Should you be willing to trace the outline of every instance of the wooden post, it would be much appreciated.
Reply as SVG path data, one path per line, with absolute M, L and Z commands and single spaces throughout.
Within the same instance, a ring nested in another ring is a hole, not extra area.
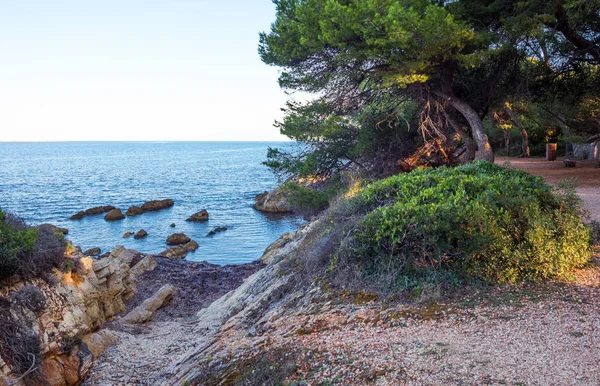
M 549 161 L 554 161 L 556 160 L 556 156 L 557 144 L 555 143 L 547 143 L 546 146 L 546 160 Z

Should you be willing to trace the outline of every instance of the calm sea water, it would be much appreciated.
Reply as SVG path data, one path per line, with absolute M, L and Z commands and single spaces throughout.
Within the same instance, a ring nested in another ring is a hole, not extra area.
M 252 209 L 255 195 L 278 185 L 277 179 L 261 162 L 265 159 L 267 147 L 283 144 L 248 142 L 173 142 L 161 143 L 141 142 L 67 142 L 63 143 L 0 143 L 0 208 L 16 213 L 32 225 L 47 222 L 70 229 L 67 238 L 84 250 L 93 247 L 100 247 L 104 253 L 119 245 L 149 253 L 158 253 L 166 248 L 165 239 L 174 232 L 183 232 L 199 243 L 200 247 L 194 254 L 188 254 L 187 260 L 206 261 L 222 264 L 247 262 L 259 258 L 266 247 L 283 233 L 297 228 L 303 220 L 292 216 L 268 216 Z M 149 200 L 171 198 L 175 201 L 174 207 L 158 212 L 152 212 L 115 222 L 106 222 L 102 215 L 87 217 L 78 221 L 68 219 L 73 213 L 95 206 L 112 205 L 121 208 L 124 213 L 129 206 L 141 204 Z M 188 223 L 184 221 L 187 217 L 204 208 L 208 209 L 211 219 L 205 223 Z M 146 239 L 121 238 L 126 231 L 134 232 L 143 228 L 150 234 Z M 216 226 L 228 226 L 228 230 L 211 237 L 205 235 Z

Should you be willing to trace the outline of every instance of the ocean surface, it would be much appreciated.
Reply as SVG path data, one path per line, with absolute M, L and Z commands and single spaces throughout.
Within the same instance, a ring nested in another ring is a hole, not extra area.
M 182 232 L 198 242 L 200 246 L 196 252 L 188 254 L 187 259 L 222 264 L 235 264 L 248 262 L 259 258 L 266 247 L 285 232 L 291 231 L 302 225 L 303 220 L 294 216 L 269 216 L 252 209 L 255 195 L 278 186 L 278 178 L 260 163 L 266 158 L 267 147 L 286 146 L 286 143 L 232 142 L 59 142 L 55 143 L 0 143 L 0 209 L 15 213 L 33 225 L 47 222 L 70 229 L 67 238 L 84 250 L 99 246 L 104 254 L 118 245 L 148 253 L 158 253 L 166 248 L 165 240 L 171 233 Z M 81 220 L 68 220 L 71 215 L 91 207 L 113 204 L 124 212 L 131 206 L 170 197 L 176 203 L 173 207 L 157 212 L 151 212 L 114 222 L 106 222 L 101 215 L 85 217 Z M 189 223 L 184 220 L 205 207 L 209 211 L 210 221 L 203 223 Z M 125 232 L 135 232 L 144 228 L 149 236 L 141 240 L 122 237 Z M 207 233 L 217 226 L 227 226 L 228 230 L 208 238 Z

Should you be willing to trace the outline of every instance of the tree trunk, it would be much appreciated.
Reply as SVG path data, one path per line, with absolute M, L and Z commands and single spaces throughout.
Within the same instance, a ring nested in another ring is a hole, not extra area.
M 465 145 L 466 151 L 461 157 L 461 164 L 469 163 L 474 160 L 477 148 L 477 144 L 471 137 L 467 131 L 463 129 L 463 128 L 451 115 L 446 112 L 444 112 L 446 119 L 450 125 L 456 132 L 460 137 Z
M 521 132 L 522 138 L 522 153 L 520 157 L 525 158 L 530 158 L 530 151 L 528 139 L 528 134 L 520 118 L 512 109 L 509 102 L 505 102 L 504 107 L 511 120 L 517 125 Z
M 484 134 L 483 129 L 483 122 L 475 110 L 467 103 L 452 95 L 448 95 L 440 92 L 435 93 L 442 98 L 463 115 L 469 124 L 473 137 L 473 138 L 477 145 L 477 151 L 475 155 L 475 160 L 485 160 L 494 163 L 494 154 L 491 148 L 487 135 Z

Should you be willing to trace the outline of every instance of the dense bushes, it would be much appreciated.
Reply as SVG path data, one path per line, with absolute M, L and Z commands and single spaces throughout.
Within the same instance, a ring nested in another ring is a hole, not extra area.
M 0 210 L 0 281 L 16 274 L 25 277 L 36 277 L 48 272 L 62 264 L 66 245 L 63 235 L 55 232 L 51 226 L 41 226 L 37 228 L 28 227 L 23 221 L 14 215 L 5 213 Z
M 582 222 L 580 204 L 573 191 L 556 192 L 539 178 L 521 171 L 502 168 L 486 162 L 475 163 L 455 168 L 422 169 L 388 178 L 368 186 L 355 197 L 346 211 L 365 215 L 351 227 L 345 224 L 345 234 L 353 233 L 350 242 L 346 236 L 341 247 L 334 256 L 332 271 L 358 271 L 362 277 L 390 289 L 423 289 L 424 285 L 470 281 L 505 283 L 551 279 L 570 279 L 574 268 L 584 265 L 590 259 L 589 230 Z M 339 213 L 331 218 L 339 219 L 344 216 Z

